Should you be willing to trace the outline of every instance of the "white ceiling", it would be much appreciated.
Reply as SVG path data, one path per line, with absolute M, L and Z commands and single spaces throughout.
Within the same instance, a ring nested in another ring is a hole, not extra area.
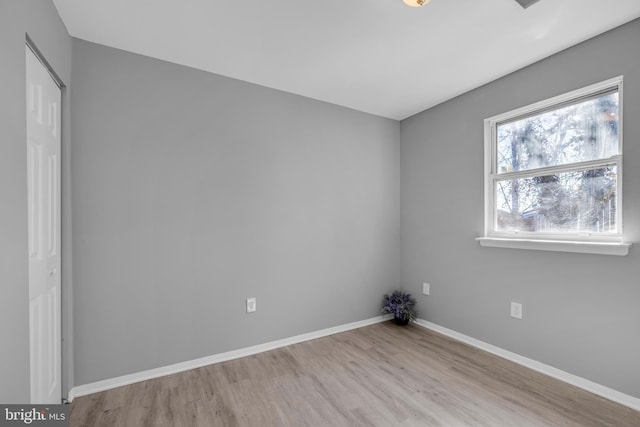
M 420 8 L 407 7 L 401 0 L 245 0 L 53 0 L 70 34 L 81 39 L 184 65 L 394 119 L 402 119 L 640 16 L 640 0 L 543 0 L 524 10 L 513 0 L 435 0 Z

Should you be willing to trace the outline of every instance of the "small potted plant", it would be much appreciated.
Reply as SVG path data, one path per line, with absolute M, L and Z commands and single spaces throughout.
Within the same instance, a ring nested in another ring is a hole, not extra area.
M 395 290 L 390 294 L 384 294 L 382 314 L 393 314 L 395 322 L 400 325 L 407 325 L 411 321 L 415 321 L 417 317 L 417 312 L 415 308 L 416 300 L 410 294 Z

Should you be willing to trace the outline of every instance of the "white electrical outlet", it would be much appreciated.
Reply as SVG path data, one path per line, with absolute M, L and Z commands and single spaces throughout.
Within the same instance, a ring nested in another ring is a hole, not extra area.
M 517 318 L 518 319 L 522 319 L 522 305 L 521 303 L 511 302 L 511 317 Z
M 246 307 L 247 313 L 255 312 L 257 310 L 257 306 L 256 299 L 255 297 L 251 298 L 248 298 L 246 301 Z
M 423 282 L 423 289 L 422 293 L 425 295 L 430 295 L 430 284 L 425 282 L 424 284 Z

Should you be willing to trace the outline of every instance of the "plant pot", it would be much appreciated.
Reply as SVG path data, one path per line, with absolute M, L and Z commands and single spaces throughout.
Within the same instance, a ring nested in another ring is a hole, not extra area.
M 409 323 L 409 319 L 404 319 L 400 317 L 394 317 L 394 322 L 398 325 L 405 326 Z

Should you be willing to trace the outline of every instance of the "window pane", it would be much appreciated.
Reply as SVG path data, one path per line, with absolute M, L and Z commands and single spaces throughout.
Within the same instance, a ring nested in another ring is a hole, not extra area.
M 497 173 L 504 173 L 606 158 L 618 154 L 619 147 L 618 128 L 618 93 L 616 92 L 519 120 L 497 125 Z
M 617 233 L 616 216 L 617 167 L 613 166 L 608 167 L 512 180 L 496 181 L 496 231 L 543 232 L 547 233 L 570 232 Z

